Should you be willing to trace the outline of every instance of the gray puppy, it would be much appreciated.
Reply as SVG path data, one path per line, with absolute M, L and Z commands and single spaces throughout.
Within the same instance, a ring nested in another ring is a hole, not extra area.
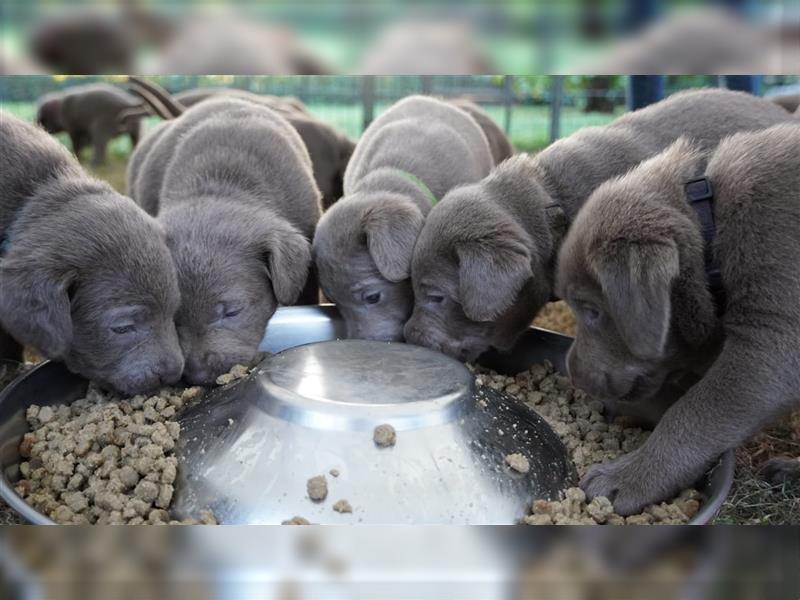
M 466 98 L 455 98 L 447 101 L 470 114 L 483 131 L 487 138 L 495 165 L 498 165 L 506 159 L 511 157 L 515 152 L 513 146 L 503 131 L 489 115 L 480 106 L 470 99 Z
M 491 347 L 508 351 L 542 306 L 552 297 L 555 259 L 568 224 L 594 189 L 609 178 L 622 174 L 643 160 L 658 153 L 682 135 L 693 137 L 704 148 L 712 148 L 725 136 L 738 131 L 762 128 L 794 118 L 772 102 L 742 93 L 723 90 L 703 90 L 680 93 L 647 108 L 624 115 L 608 126 L 587 128 L 557 142 L 535 156 L 520 155 L 503 162 L 485 181 L 453 190 L 430 213 L 415 246 L 412 269 L 415 303 L 414 313 L 404 329 L 407 341 L 437 349 L 463 360 L 472 360 Z
M 800 201 L 800 124 L 784 124 L 759 132 L 737 134 L 723 141 L 704 167 L 708 153 L 685 139 L 623 176 L 599 187 L 578 215 L 564 243 L 559 259 L 558 288 L 577 316 L 578 332 L 567 362 L 574 382 L 591 394 L 622 406 L 649 402 L 667 377 L 687 370 L 702 378 L 668 409 L 645 444 L 637 450 L 589 471 L 582 484 L 590 496 L 607 496 L 620 514 L 634 513 L 647 504 L 666 499 L 692 483 L 727 449 L 735 447 L 800 400 Z M 713 188 L 716 231 L 713 247 L 727 301 L 716 308 L 707 282 L 701 221 L 687 200 L 684 183 L 700 175 L 708 177 Z
M 327 209 L 343 195 L 343 179 L 346 168 L 355 147 L 355 142 L 341 131 L 309 114 L 301 101 L 294 97 L 285 97 L 257 94 L 244 90 L 224 88 L 199 88 L 175 94 L 173 98 L 180 105 L 187 108 L 209 99 L 227 97 L 233 97 L 266 106 L 276 111 L 288 121 L 297 131 L 306 146 L 312 162 L 314 178 L 322 194 L 323 209 Z
M 41 130 L 0 111 L 0 325 L 19 342 L 35 347 L 48 358 L 62 360 L 70 370 L 131 395 L 178 381 L 184 365 L 173 320 L 179 301 L 178 280 L 162 227 L 129 199 L 115 192 L 108 184 L 89 178 L 64 147 Z
M 458 185 L 478 181 L 489 172 L 493 164 L 489 147 L 485 136 L 472 117 L 451 105 L 429 97 L 411 96 L 395 104 L 369 126 L 358 143 L 345 175 L 344 188 L 345 196 L 323 215 L 314 240 L 314 255 L 321 287 L 326 297 L 336 303 L 346 322 L 348 337 L 384 340 L 401 340 L 403 325 L 412 311 L 413 299 L 409 278 L 412 253 L 417 236 L 432 205 L 449 190 Z
M 186 360 L 185 376 L 191 383 L 208 384 L 236 363 L 251 363 L 256 359 L 258 346 L 268 321 L 279 304 L 293 304 L 306 286 L 311 260 L 310 241 L 320 214 L 320 194 L 314 182 L 308 153 L 296 131 L 275 110 L 235 98 L 204 101 L 163 125 L 146 138 L 132 158 L 131 193 L 148 211 L 155 212 L 167 231 L 167 241 L 177 267 L 182 302 L 175 319 Z M 155 109 L 160 101 L 178 115 L 181 109 L 171 104 L 168 94 L 150 84 L 142 83 L 145 94 L 156 94 Z
M 138 98 L 112 85 L 102 83 L 77 86 L 43 96 L 38 103 L 36 120 L 48 133 L 68 132 L 74 153 L 79 156 L 82 149 L 91 143 L 93 150 L 92 165 L 96 166 L 105 162 L 107 144 L 116 136 L 125 134 L 129 135 L 134 146 L 139 142 L 142 117 L 146 116 L 146 111 L 135 115 L 129 112 L 141 106 Z

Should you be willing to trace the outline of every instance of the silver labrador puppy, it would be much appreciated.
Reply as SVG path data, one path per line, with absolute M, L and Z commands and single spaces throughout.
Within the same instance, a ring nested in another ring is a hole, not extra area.
M 649 402 L 667 376 L 684 370 L 699 374 L 702 378 L 667 410 L 644 446 L 611 462 L 594 467 L 581 483 L 590 496 L 607 496 L 620 514 L 635 513 L 647 504 L 664 500 L 695 481 L 722 452 L 739 444 L 800 399 L 800 124 L 783 124 L 760 132 L 735 134 L 722 142 L 704 167 L 708 153 L 684 139 L 621 178 L 607 182 L 596 191 L 579 214 L 564 243 L 559 260 L 558 288 L 576 314 L 579 329 L 567 362 L 575 383 L 598 398 L 610 400 L 617 406 Z M 716 234 L 713 247 L 727 301 L 715 307 L 707 282 L 701 221 L 687 200 L 684 182 L 704 174 L 713 185 Z
M 690 136 L 706 149 L 715 147 L 723 137 L 738 131 L 760 129 L 794 118 L 772 102 L 746 94 L 722 90 L 699 90 L 680 93 L 647 108 L 624 115 L 608 126 L 587 128 L 557 142 L 535 156 L 519 155 L 504 162 L 488 177 L 479 183 L 452 190 L 430 213 L 415 246 L 412 269 L 415 304 L 413 315 L 404 328 L 406 340 L 470 361 L 491 347 L 507 351 L 553 294 L 554 269 L 558 250 L 568 225 L 592 191 L 609 178 L 623 174 L 643 160 L 657 154 L 682 135 Z
M 477 181 L 488 174 L 493 164 L 487 138 L 471 116 L 450 104 L 425 96 L 411 96 L 395 104 L 369 126 L 358 143 L 345 173 L 343 198 L 323 215 L 314 239 L 313 250 L 321 288 L 327 298 L 336 303 L 346 322 L 348 337 L 384 340 L 401 340 L 404 324 L 411 313 L 413 301 L 410 279 L 411 258 L 416 238 L 432 205 L 454 186 Z
M 309 155 L 296 131 L 275 110 L 243 100 L 224 98 L 204 101 L 172 120 L 162 124 L 141 143 L 132 159 L 129 182 L 137 182 L 132 188 L 134 198 L 157 216 L 167 231 L 167 241 L 177 267 L 182 302 L 175 319 L 186 360 L 185 378 L 192 383 L 207 384 L 236 363 L 251 363 L 256 359 L 258 346 L 268 321 L 278 306 L 295 303 L 307 283 L 311 261 L 310 241 L 320 214 L 320 193 L 314 182 Z M 155 103 L 169 104 L 171 100 L 163 90 L 141 81 L 143 96 Z
M 115 192 L 108 184 L 88 177 L 72 155 L 63 146 L 40 129 L 0 111 L 0 323 L 18 342 L 35 347 L 48 358 L 62 360 L 70 370 L 127 394 L 141 393 L 180 380 L 183 362 L 173 319 L 179 304 L 178 280 L 162 227 L 129 199 Z

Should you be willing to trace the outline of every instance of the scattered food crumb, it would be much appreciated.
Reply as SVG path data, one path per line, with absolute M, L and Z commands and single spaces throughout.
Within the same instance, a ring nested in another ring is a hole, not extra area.
M 319 475 L 309 479 L 307 482 L 307 492 L 311 500 L 318 502 L 323 501 L 326 497 L 328 492 L 327 481 L 324 475 Z
M 396 432 L 393 426 L 388 424 L 381 424 L 374 428 L 373 439 L 375 444 L 382 448 L 394 446 L 396 442 Z
M 310 522 L 306 519 L 300 516 L 295 516 L 290 519 L 284 521 L 280 524 L 284 525 L 310 525 Z
M 536 411 L 553 429 L 565 445 L 581 478 L 592 465 L 612 460 L 639 447 L 647 440 L 650 432 L 633 426 L 627 417 L 618 417 L 607 423 L 602 402 L 590 398 L 582 391 L 573 387 L 568 377 L 560 375 L 549 361 L 545 361 L 513 376 L 505 376 L 478 366 L 471 366 L 479 388 L 486 387 L 509 394 Z M 589 503 L 577 500 L 579 487 L 564 491 L 566 505 L 535 500 L 533 513 L 523 520 L 530 524 L 560 524 L 565 521 L 590 523 L 637 524 L 646 522 L 671 523 L 688 522 L 699 510 L 703 497 L 696 490 L 687 490 L 670 502 L 647 508 L 642 514 L 624 518 L 614 514 L 610 502 L 604 498 L 597 498 Z M 506 457 L 506 462 L 514 469 L 509 459 L 513 454 Z
M 329 471 L 329 474 L 334 477 L 339 477 L 340 473 L 341 472 L 337 469 L 334 468 Z
M 505 462 L 514 470 L 520 473 L 528 473 L 530 469 L 530 465 L 528 459 L 523 455 L 519 453 L 513 453 L 505 456 Z
M 336 502 L 333 506 L 333 510 L 340 513 L 352 513 L 352 507 L 349 502 L 349 501 L 345 499 L 341 499 Z
M 247 366 L 237 364 L 232 367 L 230 371 L 217 377 L 216 382 L 220 386 L 228 384 L 245 377 L 249 374 L 250 370 Z

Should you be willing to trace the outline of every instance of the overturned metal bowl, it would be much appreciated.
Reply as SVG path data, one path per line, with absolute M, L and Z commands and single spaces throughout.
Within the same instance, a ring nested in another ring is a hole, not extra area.
M 177 450 L 181 467 L 172 508 L 178 516 L 196 514 L 196 509 L 210 507 L 221 522 L 233 524 L 275 524 L 299 515 L 313 523 L 501 524 L 518 522 L 533 497 L 553 497 L 564 485 L 574 481 L 574 473 L 562 444 L 545 422 L 525 406 L 491 390 L 476 392 L 471 374 L 461 363 L 416 346 L 359 341 L 329 341 L 342 337 L 342 324 L 333 306 L 283 308 L 272 318 L 261 350 L 273 353 L 247 379 L 214 391 L 181 417 L 182 433 Z M 84 394 L 87 382 L 54 363 L 46 363 L 21 377 L 0 394 L 0 496 L 25 519 L 34 523 L 51 523 L 15 494 L 12 485 L 20 438 L 27 429 L 23 412 L 30 403 L 51 404 L 70 402 Z M 489 352 L 479 362 L 500 372 L 515 373 L 547 358 L 562 372 L 570 337 L 531 328 L 508 356 Z M 729 490 L 733 474 L 733 456 L 729 452 L 698 486 L 710 498 L 691 522 L 706 523 L 714 517 Z M 316 475 L 326 475 L 329 493 L 323 502 L 313 502 L 306 493 L 306 481 Z M 390 423 L 398 433 L 394 447 L 378 448 L 372 440 L 375 425 Z M 531 467 L 527 474 L 518 473 L 504 464 L 505 455 L 518 452 L 528 457 Z M 353 513 L 335 513 L 332 505 L 340 499 L 349 500 Z

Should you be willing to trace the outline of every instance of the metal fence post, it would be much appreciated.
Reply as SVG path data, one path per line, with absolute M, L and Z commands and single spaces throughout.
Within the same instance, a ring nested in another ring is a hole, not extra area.
M 662 75 L 630 75 L 628 82 L 628 106 L 629 110 L 636 110 L 659 101 L 664 98 L 665 92 L 665 77 Z
M 561 108 L 563 92 L 563 75 L 554 75 L 552 78 L 551 103 L 550 141 L 553 142 L 560 138 L 560 130 Z
M 512 121 L 512 110 L 514 98 L 513 85 L 514 78 L 510 75 L 505 75 L 503 83 L 504 95 L 505 113 L 504 130 L 506 134 L 510 136 Z
M 760 95 L 761 87 L 761 80 L 760 76 L 754 75 L 725 75 L 724 78 L 725 86 L 731 90 L 744 91 L 754 95 Z
M 432 86 L 433 78 L 431 75 L 420 75 L 421 85 L 421 90 L 422 94 L 427 95 L 433 94 L 432 93 L 433 84 Z
M 374 118 L 375 92 L 375 75 L 368 75 L 363 77 L 362 82 L 362 96 L 363 118 L 363 128 L 366 129 Z

